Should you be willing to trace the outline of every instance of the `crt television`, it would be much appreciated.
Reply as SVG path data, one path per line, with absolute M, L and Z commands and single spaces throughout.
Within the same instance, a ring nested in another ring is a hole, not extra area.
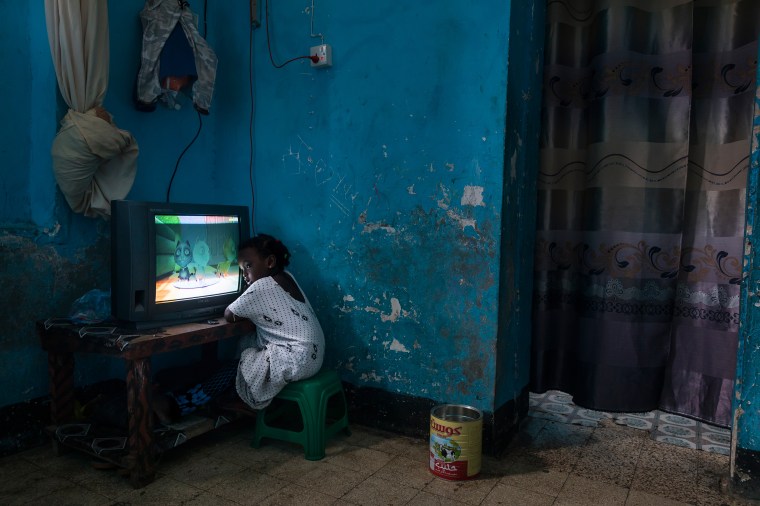
M 222 317 L 225 308 L 243 291 L 244 281 L 237 264 L 237 249 L 241 240 L 250 236 L 248 208 L 244 206 L 116 200 L 111 203 L 111 296 L 112 316 L 124 327 L 142 329 Z

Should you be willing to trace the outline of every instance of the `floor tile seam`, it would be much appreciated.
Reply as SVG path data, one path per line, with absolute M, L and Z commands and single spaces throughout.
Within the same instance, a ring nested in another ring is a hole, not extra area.
M 417 490 L 417 493 L 411 498 L 406 502 L 402 504 L 404 506 L 416 504 L 413 502 L 422 492 L 423 494 L 423 490 Z
M 208 491 L 175 479 L 168 475 L 163 475 L 157 478 L 152 482 L 145 486 L 148 487 L 163 487 L 167 486 L 161 480 L 170 480 L 183 487 L 189 487 L 201 494 Z M 112 499 L 108 498 L 111 502 L 111 504 L 130 504 L 130 501 L 122 501 L 125 499 L 136 491 L 142 489 L 134 488 L 121 494 Z M 127 480 L 126 476 L 124 479 Z
M 187 499 L 182 501 L 182 505 L 183 504 L 188 501 L 192 501 L 196 499 L 204 494 L 208 493 L 210 494 L 218 497 L 217 495 L 210 492 L 206 490 L 199 489 L 198 487 L 193 487 L 191 486 L 194 490 L 191 497 Z M 118 503 L 118 500 L 113 500 L 112 504 Z M 180 482 L 179 481 L 180 484 L 185 485 Z
M 697 483 L 697 469 L 693 466 L 684 466 L 682 461 L 675 460 L 649 459 L 643 456 L 636 467 L 636 475 L 651 475 L 660 476 L 664 478 L 679 479 L 686 477 L 693 481 L 693 485 Z
M 730 471 L 730 463 L 728 459 L 718 468 L 707 468 L 701 462 L 697 474 L 698 484 L 704 483 L 706 479 L 713 478 L 719 480 L 731 480 Z M 759 500 L 757 504 L 760 504 Z
M 631 470 L 630 479 L 628 479 L 626 484 L 619 483 L 613 478 L 609 478 L 604 476 L 594 475 L 588 475 L 580 474 L 580 470 L 577 469 L 567 474 L 591 480 L 597 482 L 602 482 L 606 484 L 628 489 L 629 490 L 635 476 L 635 468 Z M 619 472 L 616 477 L 622 479 L 624 473 Z
M 536 490 L 532 488 L 527 487 L 518 482 L 504 481 L 508 476 L 504 476 L 498 480 L 497 485 L 502 484 L 510 486 L 518 489 L 523 491 L 532 492 L 536 492 Z M 565 475 L 564 479 L 559 487 L 557 494 L 559 494 L 559 490 L 561 490 L 565 485 L 571 473 L 569 472 L 561 472 L 557 471 L 557 472 Z M 552 497 L 557 497 L 557 495 L 540 492 L 546 495 Z
M 38 468 L 28 473 L 20 473 L 11 477 L 6 478 L 5 475 L 1 480 L 0 478 L 0 483 L 4 484 L 7 483 L 15 487 L 17 480 L 30 477 L 35 473 L 39 473 L 41 477 L 51 476 L 51 473 L 48 472 L 46 473 L 44 468 Z M 56 477 L 65 479 L 65 476 L 59 476 L 56 474 L 52 475 Z M 0 493 L 2 490 L 0 488 Z
M 494 489 L 500 482 L 500 480 L 490 479 L 491 484 L 481 500 L 478 504 L 482 504 L 485 499 Z M 435 479 L 427 484 L 421 491 L 423 491 L 438 497 L 446 498 L 450 498 L 450 495 L 442 495 L 438 494 L 433 490 L 428 490 L 435 481 Z M 467 483 L 473 480 L 460 480 L 458 481 L 452 481 L 452 483 Z M 448 481 L 441 478 L 435 478 L 444 481 Z M 478 476 L 473 479 L 478 481 Z M 466 501 L 459 501 L 464 503 Z
M 388 484 L 392 486 L 403 486 L 403 487 L 415 490 L 421 490 L 423 489 L 418 489 L 409 485 L 405 483 L 395 482 L 382 477 L 378 475 L 376 470 L 373 474 L 362 480 L 362 483 L 370 478 L 374 478 Z
M 170 478 L 174 481 L 180 483 L 184 485 L 193 487 L 206 492 L 210 491 L 210 489 L 222 484 L 226 483 L 228 480 L 227 476 L 221 477 L 219 480 L 211 482 L 209 485 L 203 487 L 189 481 L 186 481 L 174 474 L 168 474 L 164 477 Z M 241 470 L 234 474 L 243 473 L 246 470 Z
M 496 489 L 497 487 L 502 486 L 510 488 L 515 489 L 533 494 L 537 494 L 544 497 L 552 499 L 552 505 L 556 502 L 558 496 L 544 491 L 540 491 L 535 489 L 529 489 L 517 486 L 511 483 L 506 483 L 499 481 L 493 489 L 483 499 L 481 503 L 487 499 Z
M 375 476 L 374 474 L 369 477 L 363 480 L 350 490 L 341 496 L 338 500 L 345 500 L 344 498 L 354 490 L 359 487 L 372 477 L 388 485 L 390 489 L 397 490 L 399 486 L 414 492 L 414 493 L 410 499 L 411 500 L 419 494 L 424 489 L 418 489 L 403 483 L 392 482 L 379 476 Z M 409 504 L 408 502 L 403 504 Z
M 408 506 L 406 505 L 412 506 L 418 503 L 416 500 L 421 494 L 425 494 L 432 495 L 438 498 L 442 498 L 447 499 L 450 497 L 446 496 L 440 496 L 430 491 L 428 491 L 424 490 L 417 490 L 417 493 L 413 497 L 403 504 L 403 506 Z M 469 506 L 469 503 L 462 501 L 457 501 L 458 504 L 465 504 Z M 483 502 L 488 495 L 486 495 L 481 502 L 476 505 L 472 506 L 477 506 L 484 503 Z
M 239 460 L 233 458 L 229 459 L 222 459 L 222 461 L 226 463 L 235 465 L 241 467 L 235 474 L 246 471 L 258 472 L 262 472 L 263 467 L 266 463 L 265 461 L 243 462 L 243 459 Z
M 633 471 L 631 481 L 632 484 L 633 479 L 640 464 L 646 440 L 646 438 L 642 438 L 642 441 L 636 447 L 637 449 L 635 457 L 635 461 L 633 464 Z M 640 429 L 635 429 L 638 430 Z
M 89 491 L 103 495 L 103 494 L 83 480 L 82 482 L 78 482 L 76 483 L 79 487 Z M 128 485 L 129 483 L 128 479 L 123 476 L 118 476 L 124 483 Z M 106 496 L 109 499 L 115 502 L 118 497 L 125 494 L 119 494 L 119 496 L 110 497 Z
M 274 474 L 267 472 L 264 470 L 259 470 L 261 475 L 263 475 L 271 479 L 274 479 L 280 481 L 290 482 L 304 486 L 297 481 L 298 477 L 294 477 L 290 476 L 290 473 L 286 473 L 286 475 L 280 474 Z
M 37 470 L 42 472 L 43 476 L 48 477 L 53 477 L 59 479 L 64 480 L 78 487 L 80 484 L 72 478 L 70 474 L 68 475 L 61 474 L 60 472 L 56 471 L 51 472 L 50 470 L 42 469 Z
M 571 476 L 573 476 L 596 483 L 603 482 L 603 485 L 607 485 L 621 489 L 624 489 L 626 498 L 623 504 L 625 504 L 629 495 L 631 490 L 631 486 L 625 486 L 606 480 L 594 478 L 587 477 L 572 473 L 568 473 L 567 478 L 560 489 L 556 497 L 555 502 L 561 498 L 563 490 L 564 491 Z M 568 493 L 570 490 L 568 488 Z
M 342 500 L 352 491 L 358 487 L 377 472 L 377 470 L 365 476 L 362 474 L 359 480 L 355 485 L 351 487 L 339 496 L 337 496 L 319 491 L 317 491 L 321 493 L 335 499 L 335 501 Z M 349 470 L 353 471 L 355 470 L 333 464 L 332 465 L 344 470 Z M 299 481 L 292 482 L 307 489 L 310 489 L 306 485 L 298 482 Z M 283 480 L 283 478 L 279 478 L 277 479 Z
M 630 481 L 628 485 L 629 493 L 630 495 L 630 490 L 633 484 L 635 478 L 640 468 L 641 461 L 643 452 L 643 444 L 638 447 L 638 452 L 635 458 L 635 462 L 634 463 Z
M 384 464 L 376 469 L 370 472 L 370 474 L 363 479 L 365 479 L 376 474 L 380 470 L 393 461 L 393 459 L 402 455 L 391 454 L 383 451 L 372 449 L 383 454 L 389 457 L 388 461 Z M 356 471 L 356 467 L 344 466 L 336 463 L 328 462 L 337 467 L 351 471 Z
M 114 502 L 114 500 L 106 496 L 99 492 L 89 489 L 78 483 L 74 482 L 67 478 L 61 476 L 55 475 L 55 477 L 59 478 L 64 479 L 70 483 L 70 487 L 63 487 L 66 488 L 83 489 L 102 497 L 104 501 Z M 41 504 L 46 498 L 50 498 L 56 494 L 61 492 L 62 488 L 58 488 L 45 495 L 37 497 L 31 500 L 25 502 L 22 504 Z M 56 504 L 56 501 L 51 501 L 50 504 Z
M 623 504 L 628 506 L 629 500 L 631 497 L 632 489 L 629 485 L 629 487 L 627 487 L 627 491 L 625 499 Z
M 241 506 L 244 506 L 252 503 L 248 502 L 241 502 L 234 499 L 229 498 L 211 491 L 210 489 L 205 492 L 219 498 L 224 501 L 228 501 L 234 504 L 237 504 Z M 280 487 L 272 493 L 258 499 L 257 504 L 265 501 L 268 499 L 270 499 L 281 492 L 288 484 L 286 483 Z M 284 481 L 281 478 L 280 481 Z
M 374 477 L 392 485 L 396 485 L 396 484 L 385 479 L 377 475 L 377 473 L 392 461 L 398 455 L 391 455 L 391 458 L 382 466 L 378 468 L 371 472 L 369 476 L 363 478 L 361 482 L 351 489 L 352 490 L 359 486 L 365 481 L 371 477 Z M 347 492 L 341 497 L 344 497 L 349 493 Z
M 673 494 L 672 492 L 678 492 L 683 490 L 671 484 L 665 488 L 670 494 L 665 494 L 661 493 L 659 488 L 652 488 L 652 484 L 651 480 L 645 480 L 647 481 L 643 484 L 649 488 L 642 488 L 636 485 L 635 481 L 630 485 L 630 490 L 634 490 L 658 497 L 687 503 L 688 504 L 695 504 L 698 497 L 696 491 L 696 487 L 690 488 L 685 490 L 693 493 L 695 498 L 689 503 L 690 499 L 685 499 L 683 495 Z
M 32 459 L 28 458 L 23 455 L 20 455 L 20 458 L 26 462 L 34 466 L 39 470 L 42 470 L 46 467 L 39 464 Z M 52 449 L 51 452 L 52 454 Z
M 613 434 L 614 430 L 604 427 L 596 427 L 583 448 L 596 446 L 603 449 L 607 447 L 620 447 L 624 445 L 634 446 L 640 450 L 642 449 L 647 438 L 641 438 L 624 434 Z
M 272 497 L 280 492 L 289 485 L 291 482 L 280 477 L 273 476 L 268 474 L 267 476 L 276 480 L 280 484 L 275 490 L 270 493 L 259 499 L 259 502 L 264 501 Z M 225 482 L 221 482 L 214 485 L 209 489 L 204 491 L 205 492 L 221 498 L 221 499 L 232 502 L 236 504 L 246 504 L 244 503 L 240 503 L 234 500 L 214 492 L 211 489 L 223 486 Z M 292 483 L 297 484 L 297 482 L 293 481 Z M 231 481 L 226 483 L 232 483 Z

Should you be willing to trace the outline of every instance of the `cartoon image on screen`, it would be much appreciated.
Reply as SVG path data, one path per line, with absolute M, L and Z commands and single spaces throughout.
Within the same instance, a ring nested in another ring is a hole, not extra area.
M 170 302 L 235 292 L 239 289 L 239 270 L 236 257 L 239 228 L 237 216 L 155 215 L 156 251 L 156 303 Z

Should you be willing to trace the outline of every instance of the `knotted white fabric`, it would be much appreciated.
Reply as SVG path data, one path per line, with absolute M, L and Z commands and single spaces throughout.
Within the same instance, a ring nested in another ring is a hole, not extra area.
M 129 132 L 118 128 L 113 122 L 111 115 L 101 106 L 108 86 L 109 54 L 108 3 L 101 0 L 45 0 L 45 11 L 48 37 L 60 92 L 70 109 L 62 120 L 51 150 L 55 178 L 72 211 L 92 217 L 110 217 L 110 201 L 126 197 L 134 181 L 139 150 L 136 140 Z

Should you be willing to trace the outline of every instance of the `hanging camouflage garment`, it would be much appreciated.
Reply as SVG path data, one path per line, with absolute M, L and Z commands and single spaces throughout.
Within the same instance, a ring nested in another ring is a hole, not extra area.
M 188 2 L 180 0 L 147 0 L 140 14 L 143 27 L 143 41 L 140 68 L 137 81 L 137 104 L 139 109 L 151 110 L 162 92 L 159 78 L 160 56 L 165 44 L 178 22 L 193 52 L 197 76 L 192 88 L 193 102 L 199 112 L 207 114 L 210 107 L 216 73 L 217 56 L 197 30 L 197 17 L 190 8 Z

